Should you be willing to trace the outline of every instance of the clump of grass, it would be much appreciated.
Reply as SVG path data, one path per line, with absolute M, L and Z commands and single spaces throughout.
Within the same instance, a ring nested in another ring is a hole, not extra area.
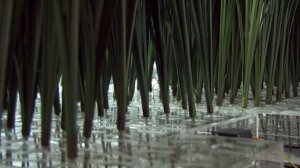
M 245 32 L 244 30 L 245 36 L 245 52 L 243 66 L 243 92 L 242 103 L 242 107 L 245 108 L 248 106 L 248 99 L 250 80 L 251 75 L 252 71 L 254 57 L 256 53 L 256 49 L 258 37 L 259 32 L 262 21 L 261 16 L 262 16 L 263 8 L 263 1 L 258 1 L 254 0 L 256 1 L 246 1 L 245 4 L 245 28 L 244 26 Z
M 221 3 L 220 16 L 219 47 L 218 59 L 217 80 L 217 98 L 216 103 L 219 107 L 220 106 L 222 105 L 225 93 L 225 86 L 226 76 L 228 76 L 228 72 L 226 70 L 228 59 L 230 52 L 231 34 L 234 33 L 232 30 L 234 15 L 234 8 L 235 2 L 232 0 L 222 0 Z
M 211 115 L 213 112 L 213 105 L 215 78 L 216 80 L 215 69 L 216 52 L 217 42 L 216 29 L 218 29 L 218 26 L 216 26 L 217 21 L 214 21 L 213 18 L 218 18 L 214 15 L 214 11 L 216 11 L 215 5 L 215 1 L 193 1 L 191 6 L 191 10 L 192 14 L 191 13 L 193 29 L 195 34 L 195 39 L 197 47 L 197 54 L 200 58 L 200 63 L 201 71 L 203 78 L 206 99 L 207 111 Z
M 299 45 L 300 41 L 299 10 L 298 0 L 255 0 L 251 1 L 231 0 L 218 1 L 214 0 L 191 1 L 177 0 L 117 0 L 89 1 L 71 0 L 61 1 L 57 0 L 47 1 L 16 1 L 2 0 L 0 6 L 0 115 L 6 102 L 8 111 L 8 128 L 13 128 L 16 108 L 17 94 L 20 95 L 22 126 L 22 133 L 25 139 L 30 135 L 31 122 L 33 118 L 37 94 L 41 94 L 42 112 L 42 145 L 49 146 L 53 105 L 56 115 L 60 115 L 60 103 L 62 103 L 61 127 L 67 134 L 67 153 L 69 158 L 75 158 L 77 154 L 77 138 L 78 134 L 76 117 L 78 112 L 77 102 L 81 103 L 81 110 L 85 115 L 83 133 L 86 138 L 90 138 L 92 133 L 95 103 L 98 105 L 98 114 L 101 118 L 109 107 L 108 93 L 111 77 L 114 85 L 114 97 L 117 103 L 117 129 L 121 131 L 125 129 L 126 110 L 134 95 L 137 81 L 140 93 L 144 117 L 149 117 L 149 94 L 151 87 L 153 67 L 157 67 L 161 101 L 166 114 L 170 113 L 169 97 L 170 85 L 178 101 L 181 101 L 183 109 L 188 109 L 191 119 L 196 116 L 196 103 L 201 102 L 202 92 L 204 87 L 208 115 L 213 114 L 213 97 L 217 95 L 216 103 L 221 106 L 225 97 L 230 91 L 230 103 L 234 103 L 240 85 L 242 85 L 242 107 L 247 108 L 250 86 L 255 97 L 255 105 L 259 107 L 262 89 L 267 85 L 267 104 L 272 102 L 274 90 L 277 86 L 277 100 L 280 101 L 283 92 L 289 97 L 289 88 L 292 83 L 294 96 L 298 96 L 299 74 Z M 62 82 L 62 102 L 59 96 L 59 82 L 60 78 Z

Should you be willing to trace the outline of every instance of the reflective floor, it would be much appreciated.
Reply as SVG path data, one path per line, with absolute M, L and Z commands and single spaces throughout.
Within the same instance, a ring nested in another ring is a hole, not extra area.
M 91 139 L 87 140 L 79 134 L 79 158 L 75 161 L 68 161 L 66 157 L 66 153 L 64 133 L 59 130 L 59 119 L 57 118 L 53 123 L 54 125 L 50 149 L 43 149 L 40 145 L 40 134 L 38 129 L 39 121 L 34 122 L 38 125 L 33 126 L 32 135 L 27 141 L 24 141 L 16 130 L 12 132 L 5 132 L 1 134 L 1 148 L 0 152 L 1 160 L 1 166 L 26 167 L 65 167 L 69 166 L 74 167 L 137 167 L 233 167 L 264 167 L 268 165 L 281 167 L 282 162 L 273 163 L 269 161 L 283 161 L 280 153 L 283 153 L 280 144 L 259 141 L 247 140 L 227 139 L 219 137 L 206 136 L 187 133 L 177 133 L 178 128 L 174 128 L 168 124 L 155 126 L 148 129 L 150 125 L 140 123 L 132 124 L 128 123 L 128 128 L 124 133 L 120 134 L 110 120 L 104 119 L 95 120 L 95 128 Z M 266 156 L 270 156 L 270 158 L 263 158 Z M 266 160 L 270 162 L 263 162 Z
M 79 142 L 78 146 L 79 152 L 79 157 L 75 160 L 68 160 L 66 156 L 66 147 L 65 134 L 60 128 L 60 116 L 54 116 L 52 124 L 52 133 L 51 146 L 47 149 L 40 146 L 40 114 L 39 99 L 37 102 L 37 107 L 32 126 L 31 136 L 27 141 L 23 140 L 21 133 L 21 120 L 20 115 L 17 115 L 16 122 L 16 128 L 13 130 L 5 130 L 6 117 L 5 112 L 2 119 L 3 128 L 1 133 L 0 154 L 0 167 L 208 167 L 282 167 L 284 160 L 283 143 L 286 143 L 289 138 L 282 139 L 278 138 L 272 138 L 277 127 L 278 133 L 287 131 L 282 129 L 284 122 L 279 121 L 277 125 L 275 120 L 264 121 L 268 113 L 292 113 L 300 109 L 300 99 L 295 99 L 285 100 L 281 103 L 271 106 L 264 105 L 258 108 L 251 106 L 246 110 L 242 110 L 239 104 L 235 105 L 230 105 L 225 101 L 225 107 L 216 107 L 214 115 L 207 115 L 205 103 L 197 105 L 197 117 L 193 120 L 189 118 L 188 112 L 181 109 L 180 104 L 173 102 L 170 107 L 171 113 L 167 117 L 163 112 L 162 107 L 157 97 L 154 92 L 150 104 L 150 117 L 147 119 L 143 118 L 138 93 L 135 97 L 129 107 L 126 119 L 126 131 L 119 133 L 116 128 L 116 104 L 113 99 L 110 102 L 110 107 L 105 116 L 101 118 L 95 115 L 92 138 L 88 140 L 82 136 L 83 114 L 78 110 L 78 129 L 80 133 L 78 136 Z M 255 140 L 247 139 L 230 139 L 222 137 L 210 136 L 211 132 L 220 128 L 229 128 L 227 127 L 251 129 L 254 135 L 257 135 L 263 138 L 271 139 L 272 141 Z M 297 126 L 298 117 L 291 116 L 290 120 L 294 120 L 290 126 L 290 133 L 299 136 Z M 264 130 L 265 125 L 269 128 L 268 131 Z M 293 141 L 300 141 L 295 136 Z M 282 143 L 273 142 L 277 140 Z M 280 120 L 285 117 L 279 117 Z M 286 124 L 284 128 L 288 128 Z

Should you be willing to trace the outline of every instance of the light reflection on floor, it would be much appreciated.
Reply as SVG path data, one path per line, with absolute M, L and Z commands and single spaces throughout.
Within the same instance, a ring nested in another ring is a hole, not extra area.
M 95 115 L 93 133 L 91 139 L 87 140 L 82 136 L 83 114 L 78 112 L 79 147 L 79 154 L 78 159 L 71 161 L 66 158 L 66 145 L 64 132 L 60 128 L 60 117 L 54 116 L 52 126 L 52 133 L 51 146 L 47 149 L 40 146 L 40 115 L 39 107 L 37 107 L 32 126 L 32 134 L 28 140 L 24 141 L 21 135 L 21 120 L 19 115 L 17 115 L 16 122 L 16 128 L 10 131 L 3 129 L 1 133 L 0 156 L 0 167 L 208 167 L 281 167 L 283 159 L 283 149 L 276 143 L 261 141 L 224 139 L 219 137 L 206 136 L 215 129 L 225 127 L 235 127 L 252 129 L 254 133 L 257 131 L 258 125 L 256 115 L 257 111 L 284 111 L 284 109 L 295 110 L 300 107 L 296 100 L 292 103 L 284 103 L 273 106 L 264 105 L 263 107 L 253 108 L 253 106 L 246 110 L 242 110 L 239 105 L 229 105 L 227 101 L 224 102 L 225 107 L 216 107 L 214 115 L 211 116 L 206 114 L 206 106 L 203 104 L 197 105 L 197 116 L 195 120 L 190 119 L 187 111 L 182 110 L 179 104 L 173 102 L 170 107 L 171 111 L 170 115 L 166 117 L 155 94 L 150 101 L 150 116 L 146 121 L 142 116 L 142 114 L 138 96 L 135 97 L 130 105 L 126 118 L 126 131 L 120 134 L 117 130 L 115 125 L 116 121 L 116 111 L 115 102 L 111 100 L 109 109 L 104 117 L 100 118 Z M 4 127 L 6 120 L 5 113 L 2 121 Z M 262 135 L 261 127 L 259 134 Z
M 269 150 L 274 146 L 278 148 L 277 144 L 260 143 L 263 145 L 258 147 L 252 142 L 247 142 L 242 145 L 236 145 L 241 142 L 229 141 L 225 143 L 225 139 L 198 135 L 202 126 L 206 126 L 203 132 L 210 126 L 223 121 L 232 120 L 241 116 L 249 116 L 247 115 L 238 115 L 232 107 L 232 113 L 227 112 L 227 115 L 215 113 L 213 117 L 208 117 L 205 113 L 198 115 L 198 119 L 192 121 L 188 116 L 187 112 L 181 110 L 175 106 L 171 106 L 171 113 L 167 119 L 160 107 L 151 107 L 151 117 L 147 121 L 138 113 L 139 107 L 131 104 L 127 117 L 127 128 L 125 132 L 121 134 L 116 130 L 115 122 L 116 114 L 116 108 L 112 107 L 103 118 L 96 117 L 94 121 L 94 128 L 92 136 L 90 140 L 86 140 L 80 133 L 79 137 L 79 155 L 78 159 L 74 161 L 70 161 L 66 158 L 65 135 L 60 129 L 60 117 L 53 117 L 53 127 L 51 145 L 49 149 L 45 149 L 40 146 L 40 129 L 39 111 L 37 111 L 32 127 L 32 136 L 26 141 L 22 140 L 20 129 L 21 129 L 20 118 L 17 118 L 16 130 L 10 131 L 6 130 L 1 133 L 0 163 L 1 167 L 81 167 L 187 167 L 191 166 L 216 167 L 232 166 L 251 165 L 255 166 L 258 162 L 251 161 L 260 161 L 254 158 L 264 150 Z M 253 115 L 246 120 L 241 121 L 237 120 L 233 124 L 241 122 L 246 126 L 252 127 L 253 121 Z M 82 132 L 83 115 L 78 111 L 78 129 Z M 229 145 L 221 148 L 215 147 L 220 144 Z

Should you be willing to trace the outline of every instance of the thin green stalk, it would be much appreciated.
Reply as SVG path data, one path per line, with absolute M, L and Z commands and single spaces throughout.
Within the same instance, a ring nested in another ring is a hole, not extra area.
M 290 79 L 289 68 L 290 70 L 289 65 L 289 60 L 291 53 L 292 55 L 291 48 L 291 42 L 292 42 L 291 38 L 292 38 L 291 36 L 293 24 L 291 24 L 289 35 L 288 43 L 286 47 L 286 50 L 284 64 L 284 78 L 282 82 L 283 82 L 283 86 L 285 91 L 285 98 L 290 98 Z
M 158 74 L 158 82 L 160 87 L 160 91 L 162 99 L 163 108 L 165 113 L 168 114 L 170 113 L 169 100 L 169 82 L 170 82 L 169 78 L 170 61 L 171 63 L 170 55 L 167 55 L 170 53 L 170 49 L 171 45 L 167 46 L 166 42 L 171 39 L 167 39 L 170 32 L 166 31 L 165 27 L 164 27 L 166 23 L 164 19 L 166 19 L 166 15 L 167 14 L 163 13 L 168 11 L 163 9 L 161 5 L 167 2 L 163 1 L 158 1 L 146 0 L 146 7 L 147 14 L 149 18 L 147 25 L 150 27 L 150 32 L 153 39 L 155 51 L 155 62 Z
M 300 24 L 296 22 L 294 25 L 293 30 L 294 38 L 292 38 L 291 53 L 289 60 L 289 67 L 291 80 L 292 84 L 293 96 L 296 97 L 298 96 L 298 82 L 299 80 L 298 75 L 299 75 L 298 73 L 300 69 L 299 68 L 299 47 L 297 47 L 300 43 L 300 31 L 299 26 Z M 296 18 L 299 17 L 300 13 L 299 6 L 296 14 Z
M 17 60 L 20 53 L 17 47 L 18 38 L 20 38 L 20 24 L 22 9 L 23 8 L 21 3 L 14 3 L 14 9 L 13 16 L 11 17 L 15 18 L 11 21 L 10 40 L 8 55 L 10 55 L 7 59 L 7 61 L 6 82 L 8 94 L 7 121 L 7 128 L 9 129 L 13 129 L 15 125 L 16 104 L 17 100 L 18 85 L 18 81 L 16 69 L 17 68 L 16 61 Z M 4 94 L 4 98 L 7 98 L 5 94 L 6 92 Z M 4 109 L 0 107 L 0 111 Z M 4 107 L 4 103 L 3 106 L 1 107 Z M 1 29 L 1 25 L 0 28 Z
M 259 31 L 262 20 L 261 19 L 263 8 L 263 1 L 258 0 L 255 0 L 251 1 L 246 1 L 245 6 L 246 12 L 246 16 L 245 21 L 246 19 L 245 34 L 245 55 L 243 77 L 243 89 L 242 106 L 243 108 L 247 108 L 248 104 L 248 99 L 250 80 L 253 65 L 253 61 L 255 56 L 256 51 L 257 41 Z
M 92 5 L 90 2 L 84 1 L 81 6 L 81 25 L 82 43 L 83 41 L 82 47 L 84 52 L 83 55 L 85 66 L 84 70 L 85 74 L 85 84 L 84 103 L 85 107 L 84 112 L 85 116 L 84 125 L 84 134 L 85 138 L 90 138 L 91 134 L 92 127 L 94 115 L 96 96 L 96 52 L 96 40 L 94 37 L 96 32 L 95 28 L 94 17 L 92 9 Z
M 220 23 L 220 29 L 219 34 L 220 32 L 219 39 L 220 37 L 219 44 L 218 62 L 217 83 L 217 98 L 216 105 L 221 106 L 223 102 L 225 89 L 225 82 L 227 74 L 226 73 L 226 68 L 229 55 L 230 44 L 232 29 L 233 21 L 234 15 L 233 17 L 234 11 L 234 1 L 232 0 L 222 0 L 221 2 Z
M 55 115 L 59 116 L 60 115 L 62 110 L 61 108 L 60 97 L 60 93 L 59 84 L 57 81 L 56 88 L 54 101 L 54 105 L 53 103 Z
M 62 88 L 61 96 L 62 102 L 62 108 L 61 121 L 60 125 L 62 130 L 65 131 L 66 131 L 66 104 L 64 100 L 65 100 L 65 90 L 66 89 Z M 63 81 L 63 75 L 62 77 L 62 81 L 61 83 L 63 87 L 64 85 L 64 81 L 63 83 L 64 79 Z
M 70 5 L 70 11 L 66 11 L 66 15 L 70 18 L 65 25 L 61 17 L 62 11 L 57 0 L 52 1 L 53 5 L 54 22 L 57 33 L 59 49 L 62 61 L 62 70 L 64 79 L 63 84 L 64 89 L 63 92 L 63 100 L 65 117 L 67 137 L 67 154 L 68 158 L 77 158 L 77 136 L 78 136 L 76 120 L 77 120 L 77 110 L 76 106 L 77 98 L 76 94 L 77 90 L 77 79 L 78 57 L 78 48 L 79 26 L 79 14 L 80 0 L 70 1 L 65 5 Z M 68 32 L 67 34 L 64 32 Z
M 191 6 L 192 16 L 191 14 L 193 29 L 195 34 L 195 38 L 197 46 L 198 55 L 200 58 L 200 65 L 204 83 L 205 93 L 207 108 L 207 112 L 212 115 L 213 111 L 213 105 L 212 103 L 214 95 L 215 73 L 214 75 L 215 69 L 214 65 L 215 63 L 215 59 L 216 45 L 216 41 L 212 41 L 217 38 L 215 37 L 214 30 L 213 26 L 215 26 L 212 19 L 213 15 L 214 5 L 215 1 L 209 1 L 193 1 L 193 4 Z
M 287 58 L 289 53 L 289 46 L 288 44 L 290 40 L 291 33 L 291 29 L 293 24 L 293 20 L 296 10 L 297 5 L 296 1 L 292 0 L 291 0 L 287 2 L 285 11 L 283 24 L 281 44 L 280 47 L 280 54 L 278 63 L 277 76 L 278 74 L 277 83 L 277 92 L 276 99 L 277 101 L 281 101 L 283 88 L 284 82 L 284 70 L 287 62 L 286 61 Z
M 190 20 L 191 19 L 187 17 L 187 12 L 188 8 L 187 8 L 184 0 L 180 0 L 178 4 L 177 3 L 177 7 L 179 10 L 179 15 L 181 19 L 182 27 L 182 32 L 184 44 L 185 58 L 185 70 L 187 73 L 185 76 L 185 78 L 187 86 L 187 93 L 189 108 L 189 113 L 190 117 L 194 118 L 196 115 L 196 111 L 194 93 L 194 88 L 192 80 L 192 76 L 191 59 L 191 53 L 190 36 L 189 32 L 187 31 L 191 30 L 188 28 L 191 23 Z
M 178 1 L 172 1 L 171 4 L 173 11 L 173 13 L 177 19 L 174 19 L 175 27 L 175 33 L 178 35 L 174 37 L 175 41 L 174 40 L 175 48 L 177 53 L 178 59 L 182 64 L 183 71 L 183 76 L 186 87 L 187 94 L 189 107 L 189 113 L 191 118 L 195 117 L 196 113 L 194 95 L 194 90 L 192 81 L 192 77 L 190 57 L 190 46 L 189 41 L 190 43 L 187 25 L 186 10 L 186 5 L 184 1 L 180 0 Z M 182 94 L 181 94 L 181 96 L 186 96 Z
M 137 16 L 135 24 L 134 45 L 133 53 L 133 57 L 136 69 L 137 74 L 137 78 L 139 85 L 140 90 L 143 113 L 144 118 L 145 117 L 149 117 L 149 88 L 150 88 L 148 80 L 150 75 L 150 71 L 149 67 L 151 63 L 151 59 L 153 55 L 147 51 L 151 49 L 151 45 L 152 43 L 148 41 L 149 37 L 148 34 L 149 34 L 148 30 L 146 26 L 146 16 L 145 5 L 146 5 L 144 0 L 140 0 L 139 2 L 138 0 Z
M 0 91 L 0 121 L 2 117 L 4 88 L 4 83 L 6 71 L 7 58 L 9 49 L 10 37 L 9 38 L 12 18 L 13 4 L 13 2 L 9 0 L 8 0 L 1 2 L 0 7 L 2 7 L 0 12 L 0 53 L 1 57 L 0 60 Z M 1 128 L 2 123 L 0 122 L 1 125 L 0 126 Z
M 233 20 L 233 25 L 232 27 L 230 52 L 228 66 L 228 77 L 230 85 L 230 102 L 232 105 L 235 101 L 236 95 L 238 91 L 239 81 L 241 74 L 241 69 L 242 59 L 244 52 L 244 44 L 243 31 L 241 19 L 241 10 L 240 6 L 236 0 L 234 7 L 235 5 Z
M 76 72 L 78 65 L 78 59 L 79 29 L 79 22 L 80 4 L 80 0 L 73 0 L 70 2 L 71 8 L 69 29 L 70 33 L 69 38 L 70 42 L 68 46 L 70 47 L 67 55 L 64 55 L 67 57 L 67 61 L 64 63 L 69 62 L 69 66 L 65 66 L 70 68 L 66 70 L 66 78 L 64 87 L 69 87 L 66 91 L 66 103 L 67 109 L 66 113 L 67 137 L 67 155 L 69 158 L 73 158 L 77 156 L 77 139 L 78 133 L 76 123 L 77 120 L 76 115 L 76 75 L 72 74 L 72 73 Z
M 15 126 L 15 121 L 17 97 L 18 90 L 17 89 L 17 82 L 18 84 L 16 73 L 15 65 L 9 64 L 8 64 L 10 68 L 9 67 L 10 75 L 9 73 L 10 79 L 8 79 L 8 90 L 9 94 L 8 103 L 7 122 L 7 128 L 9 129 L 13 129 Z M 14 63 L 12 60 L 10 63 Z
M 175 51 L 174 52 L 174 57 L 177 69 L 174 69 L 175 73 L 178 74 L 178 84 L 179 90 L 177 96 L 177 101 L 181 100 L 182 108 L 185 110 L 187 110 L 187 88 L 186 83 L 184 77 L 185 73 L 184 72 L 183 67 L 180 56 L 179 52 Z M 172 48 L 176 48 L 175 46 Z
M 79 54 L 78 63 L 79 64 L 78 66 L 77 81 L 78 85 L 77 83 L 78 91 L 77 100 L 80 104 L 81 112 L 84 113 L 85 111 L 85 105 L 86 99 L 85 101 L 86 87 L 86 80 L 85 82 L 86 77 L 85 68 L 86 70 L 85 61 L 85 53 L 84 55 L 85 50 L 80 50 Z M 83 40 L 80 40 L 80 42 L 79 46 L 83 46 L 80 44 L 83 43 Z
M 116 95 L 117 105 L 117 126 L 118 130 L 122 131 L 125 130 L 125 114 L 127 111 L 127 57 L 126 36 L 126 11 L 127 1 L 120 1 L 117 12 L 115 26 L 116 26 L 114 31 L 115 34 L 114 39 L 115 37 L 116 53 L 114 58 L 113 56 L 112 63 L 115 66 L 112 70 L 114 86 L 114 90 Z
M 132 61 L 128 62 L 127 66 L 128 65 L 130 65 L 127 70 L 128 74 L 128 78 L 127 80 L 128 84 L 126 85 L 128 85 L 127 98 L 127 102 L 129 105 L 132 100 L 135 92 L 137 75 L 136 68 L 136 64 L 133 64 L 132 56 L 131 54 L 130 59 Z
M 263 84 L 263 80 L 265 69 L 266 60 L 268 52 L 272 27 L 272 23 L 274 14 L 273 15 L 274 9 L 274 5 L 273 1 L 266 0 L 264 6 L 262 20 L 262 22 L 260 30 L 258 37 L 258 48 L 254 58 L 255 64 L 255 106 L 259 106 L 260 104 L 261 90 L 261 85 Z
M 44 1 L 41 4 L 41 11 L 40 15 L 44 16 L 48 19 L 43 20 L 42 25 L 42 50 L 41 61 L 41 77 L 40 81 L 41 91 L 41 119 L 42 123 L 41 130 L 41 144 L 44 146 L 48 146 L 50 143 L 51 130 L 52 116 L 52 108 L 55 96 L 56 85 L 58 81 L 56 76 L 57 72 L 57 68 L 59 63 L 59 58 L 57 50 L 58 47 L 56 43 L 57 39 L 55 34 L 53 21 L 50 16 L 51 16 L 52 6 L 50 2 L 48 3 Z
M 105 57 L 101 74 L 103 78 L 103 82 L 102 80 L 103 86 L 103 105 L 104 109 L 108 109 L 109 107 L 109 101 L 108 92 L 111 79 L 112 75 L 111 68 L 111 62 L 108 57 L 109 57 L 108 52 L 107 54 L 106 52 Z
M 273 91 L 274 87 L 275 73 L 278 57 L 279 53 L 280 43 L 282 37 L 282 33 L 284 10 L 283 5 L 284 7 L 284 1 L 274 1 L 274 19 L 272 23 L 273 30 L 272 28 L 271 43 L 270 54 L 267 59 L 268 59 L 267 70 L 267 92 L 266 99 L 267 99 L 266 103 L 270 104 L 272 101 Z
M 177 91 L 178 85 L 178 84 L 180 81 L 178 80 L 178 76 L 177 69 L 178 69 L 176 65 L 176 61 L 174 57 L 173 56 L 172 62 L 173 66 L 172 64 L 172 71 L 171 82 L 172 96 L 175 97 L 176 97 L 178 90 Z
M 197 51 L 197 44 L 196 44 L 194 35 L 193 34 L 193 39 L 192 43 L 193 43 L 191 54 L 191 61 L 192 67 L 191 65 L 192 71 L 192 75 L 194 88 L 195 96 L 195 102 L 197 103 L 201 103 L 202 99 L 203 83 L 203 78 L 201 69 L 200 65 L 200 61 Z M 191 29 L 192 33 L 194 31 L 192 28 L 194 27 L 191 27 L 192 31 Z
M 26 22 L 24 29 L 22 30 L 23 36 L 21 37 L 28 41 L 23 45 L 20 46 L 24 52 L 21 52 L 21 55 L 17 61 L 18 62 L 17 71 L 18 80 L 20 81 L 18 84 L 18 88 L 20 96 L 21 109 L 22 125 L 22 134 L 24 138 L 28 138 L 30 134 L 31 128 L 31 124 L 33 117 L 35 104 L 35 100 L 37 93 L 37 78 L 38 60 L 40 52 L 41 34 L 41 16 L 39 12 L 40 7 L 38 6 L 40 5 L 38 1 L 34 0 L 35 1 L 25 1 L 27 2 L 17 1 L 22 4 L 24 9 L 25 15 L 23 15 L 25 24 Z
M 97 97 L 96 100 L 97 102 L 98 116 L 103 117 L 105 113 L 104 110 L 104 94 L 103 79 L 103 75 L 101 74 L 99 74 L 99 82 L 98 80 L 97 84 L 96 88 L 97 86 L 96 97 Z
M 113 50 L 108 46 L 112 46 L 107 44 L 110 42 L 108 41 L 113 21 L 115 17 L 117 5 L 118 5 L 119 1 L 100 1 L 99 4 L 99 9 L 96 10 L 99 12 L 95 18 L 100 20 L 98 22 L 96 19 L 96 34 L 95 32 L 97 39 L 96 44 L 96 65 L 100 65 L 96 68 L 96 82 L 98 83 L 97 88 L 99 90 L 102 88 L 99 88 L 101 80 L 102 80 L 103 84 L 103 106 L 106 110 L 107 109 L 109 108 L 108 97 L 108 92 L 111 76 L 111 66 L 110 60 L 108 54 L 112 54 Z M 97 110 L 101 110 L 103 109 L 99 109 Z M 102 93 L 97 93 L 100 94 Z
M 134 95 L 136 79 L 137 78 L 136 65 L 137 64 L 133 64 L 133 56 L 132 49 L 134 33 L 136 17 L 138 2 L 138 0 L 131 0 L 133 1 L 128 1 L 126 13 L 126 20 L 127 26 L 126 31 L 127 31 L 126 35 L 127 35 L 126 41 L 127 53 L 127 64 L 126 62 L 127 68 L 126 66 L 127 71 L 127 75 L 128 81 L 127 79 L 128 85 L 128 105 L 132 100 Z

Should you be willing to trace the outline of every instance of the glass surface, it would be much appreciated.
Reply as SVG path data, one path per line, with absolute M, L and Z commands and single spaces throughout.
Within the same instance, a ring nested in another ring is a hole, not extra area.
M 65 134 L 60 128 L 60 116 L 53 115 L 51 138 L 50 147 L 46 149 L 40 145 L 41 128 L 40 113 L 40 98 L 37 99 L 37 107 L 33 119 L 31 135 L 28 140 L 23 140 L 21 133 L 20 105 L 18 104 L 17 109 L 16 126 L 14 130 L 9 130 L 3 129 L 1 133 L 0 152 L 0 167 L 208 167 L 282 167 L 283 159 L 283 153 L 282 144 L 274 142 L 262 141 L 247 139 L 230 139 L 222 137 L 210 136 L 211 132 L 221 128 L 240 128 L 251 129 L 254 134 L 260 133 L 258 120 L 257 109 L 252 107 L 245 110 L 241 109 L 240 104 L 230 105 L 226 99 L 223 107 L 215 107 L 215 111 L 213 115 L 208 115 L 206 111 L 206 106 L 203 102 L 197 105 L 197 114 L 195 120 L 189 117 L 188 111 L 182 110 L 178 102 L 171 100 L 170 109 L 170 114 L 166 116 L 163 111 L 162 106 L 159 99 L 157 85 L 150 96 L 150 117 L 146 119 L 142 116 L 140 97 L 137 91 L 133 99 L 128 108 L 128 112 L 126 115 L 126 130 L 122 133 L 118 132 L 116 126 L 116 118 L 117 112 L 116 103 L 112 96 L 112 87 L 109 92 L 110 101 L 110 107 L 106 112 L 104 117 L 97 117 L 97 108 L 96 106 L 91 139 L 85 139 L 82 134 L 84 114 L 78 110 L 77 120 L 79 133 L 78 138 L 79 157 L 75 160 L 68 160 L 66 156 L 66 145 Z M 6 123 L 6 115 L 4 112 L 3 121 L 3 128 Z M 269 107 L 263 107 L 267 111 Z M 77 108 L 80 109 L 80 103 Z
M 1 159 L 0 161 L 1 167 L 7 166 L 20 167 L 103 167 L 116 167 L 120 166 L 125 167 L 223 167 L 282 167 L 283 159 L 283 151 L 280 143 L 237 138 L 230 138 L 190 134 L 169 134 L 166 132 L 153 129 L 148 131 L 137 129 L 133 126 L 128 128 L 125 132 L 120 133 L 112 126 L 100 119 L 95 121 L 95 129 L 90 140 L 86 140 L 80 133 L 78 146 L 79 150 L 79 155 L 78 159 L 71 161 L 66 158 L 66 151 L 65 136 L 63 132 L 53 130 L 51 146 L 48 150 L 39 145 L 40 139 L 38 130 L 33 130 L 32 136 L 26 141 L 19 137 L 16 132 L 5 132 L 2 136 L 0 155 Z
M 282 142 L 285 147 L 285 153 L 290 160 L 295 164 L 300 164 L 300 149 L 299 151 L 300 143 L 300 97 L 295 97 L 290 99 L 286 99 L 273 105 L 266 105 L 263 107 L 251 109 L 252 111 L 257 113 L 258 121 L 258 127 L 259 137 L 260 137 L 266 140 L 273 141 Z

